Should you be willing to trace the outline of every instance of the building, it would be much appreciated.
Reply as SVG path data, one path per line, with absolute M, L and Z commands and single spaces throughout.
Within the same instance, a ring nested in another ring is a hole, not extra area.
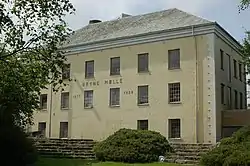
M 97 140 L 102 140 L 120 128 L 145 129 L 157 131 L 172 141 L 190 143 L 215 143 L 223 137 L 222 110 L 233 110 L 246 109 L 246 81 L 240 51 L 240 44 L 218 24 L 176 9 L 171 9 L 163 11 L 135 16 L 124 15 L 119 19 L 103 22 L 93 19 L 90 24 L 78 30 L 70 38 L 68 44 L 61 48 L 67 52 L 68 68 L 63 70 L 63 77 L 68 84 L 62 92 L 55 93 L 51 91 L 51 86 L 46 90 L 42 90 L 41 101 L 41 110 L 35 113 L 33 131 L 39 130 L 44 131 L 47 137 L 56 138 L 89 138 Z M 69 77 L 74 81 L 66 81 Z

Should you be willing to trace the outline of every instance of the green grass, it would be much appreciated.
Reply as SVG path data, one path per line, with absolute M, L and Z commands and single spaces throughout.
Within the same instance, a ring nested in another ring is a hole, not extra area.
M 90 162 L 82 160 L 66 159 L 54 159 L 42 158 L 44 159 L 39 159 L 35 166 L 82 166 L 89 165 L 89 166 L 92 164 L 87 164 Z M 161 163 L 157 163 L 141 164 L 126 164 L 122 163 L 106 162 L 94 162 L 93 161 L 92 166 L 180 166 L 176 164 Z

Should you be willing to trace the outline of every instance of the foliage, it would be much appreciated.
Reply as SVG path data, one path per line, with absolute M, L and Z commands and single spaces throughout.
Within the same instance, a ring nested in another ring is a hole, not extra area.
M 241 0 L 239 7 L 240 10 L 244 10 L 248 8 L 249 8 L 250 2 L 250 0 Z
M 16 125 L 23 126 L 32 122 L 32 117 L 33 111 L 39 107 L 39 99 L 40 89 L 51 83 L 55 86 L 62 83 L 61 76 L 61 70 L 65 65 L 66 58 L 58 48 L 59 45 L 66 41 L 67 37 L 71 32 L 64 20 L 65 15 L 73 13 L 75 10 L 69 0 L 14 0 L 1 0 L 0 3 L 0 82 L 0 117 L 1 123 L 15 123 Z
M 15 125 L 9 126 L 5 126 L 1 125 L 0 128 L 0 141 L 1 161 L 1 165 L 16 166 L 25 166 L 28 164 L 32 164 L 36 161 L 37 157 L 37 153 L 35 149 L 31 140 L 27 139 L 25 134 L 21 128 Z
M 167 151 L 172 150 L 166 138 L 159 133 L 153 131 L 141 130 L 124 129 L 120 129 L 120 130 L 116 132 L 105 140 L 97 144 L 94 148 L 95 153 L 98 160 L 103 161 L 130 162 L 128 163 L 141 162 L 139 163 L 157 161 L 160 155 L 165 155 Z
M 201 164 L 207 166 L 212 166 L 210 165 L 219 166 L 227 166 L 246 165 L 250 165 L 250 126 L 248 126 L 242 128 L 233 134 L 232 137 L 222 139 L 219 145 L 208 153 L 203 156 L 201 160 Z

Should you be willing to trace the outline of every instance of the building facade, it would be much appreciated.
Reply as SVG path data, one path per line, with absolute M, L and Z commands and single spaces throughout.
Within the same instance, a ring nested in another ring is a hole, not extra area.
M 77 31 L 69 40 L 69 44 L 63 46 L 68 60 L 68 68 L 63 70 L 63 77 L 67 84 L 62 91 L 56 93 L 51 91 L 51 86 L 41 92 L 41 109 L 35 113 L 33 131 L 39 130 L 44 131 L 46 137 L 57 138 L 89 138 L 97 140 L 102 140 L 119 129 L 124 128 L 153 130 L 159 132 L 171 141 L 187 143 L 215 143 L 223 136 L 221 111 L 225 110 L 246 108 L 246 81 L 240 51 L 240 46 L 234 38 L 215 22 L 211 22 L 176 9 L 169 10 L 137 16 L 127 16 L 117 20 L 102 22 L 94 21 L 89 25 Z M 73 79 L 68 82 L 68 78 Z

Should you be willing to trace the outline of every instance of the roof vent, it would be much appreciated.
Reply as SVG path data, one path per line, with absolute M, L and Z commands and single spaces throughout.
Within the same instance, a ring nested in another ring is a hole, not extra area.
M 122 12 L 121 18 L 123 18 L 131 16 L 131 15 L 123 13 Z
M 89 24 L 93 24 L 103 22 L 100 20 L 91 20 L 90 19 Z

